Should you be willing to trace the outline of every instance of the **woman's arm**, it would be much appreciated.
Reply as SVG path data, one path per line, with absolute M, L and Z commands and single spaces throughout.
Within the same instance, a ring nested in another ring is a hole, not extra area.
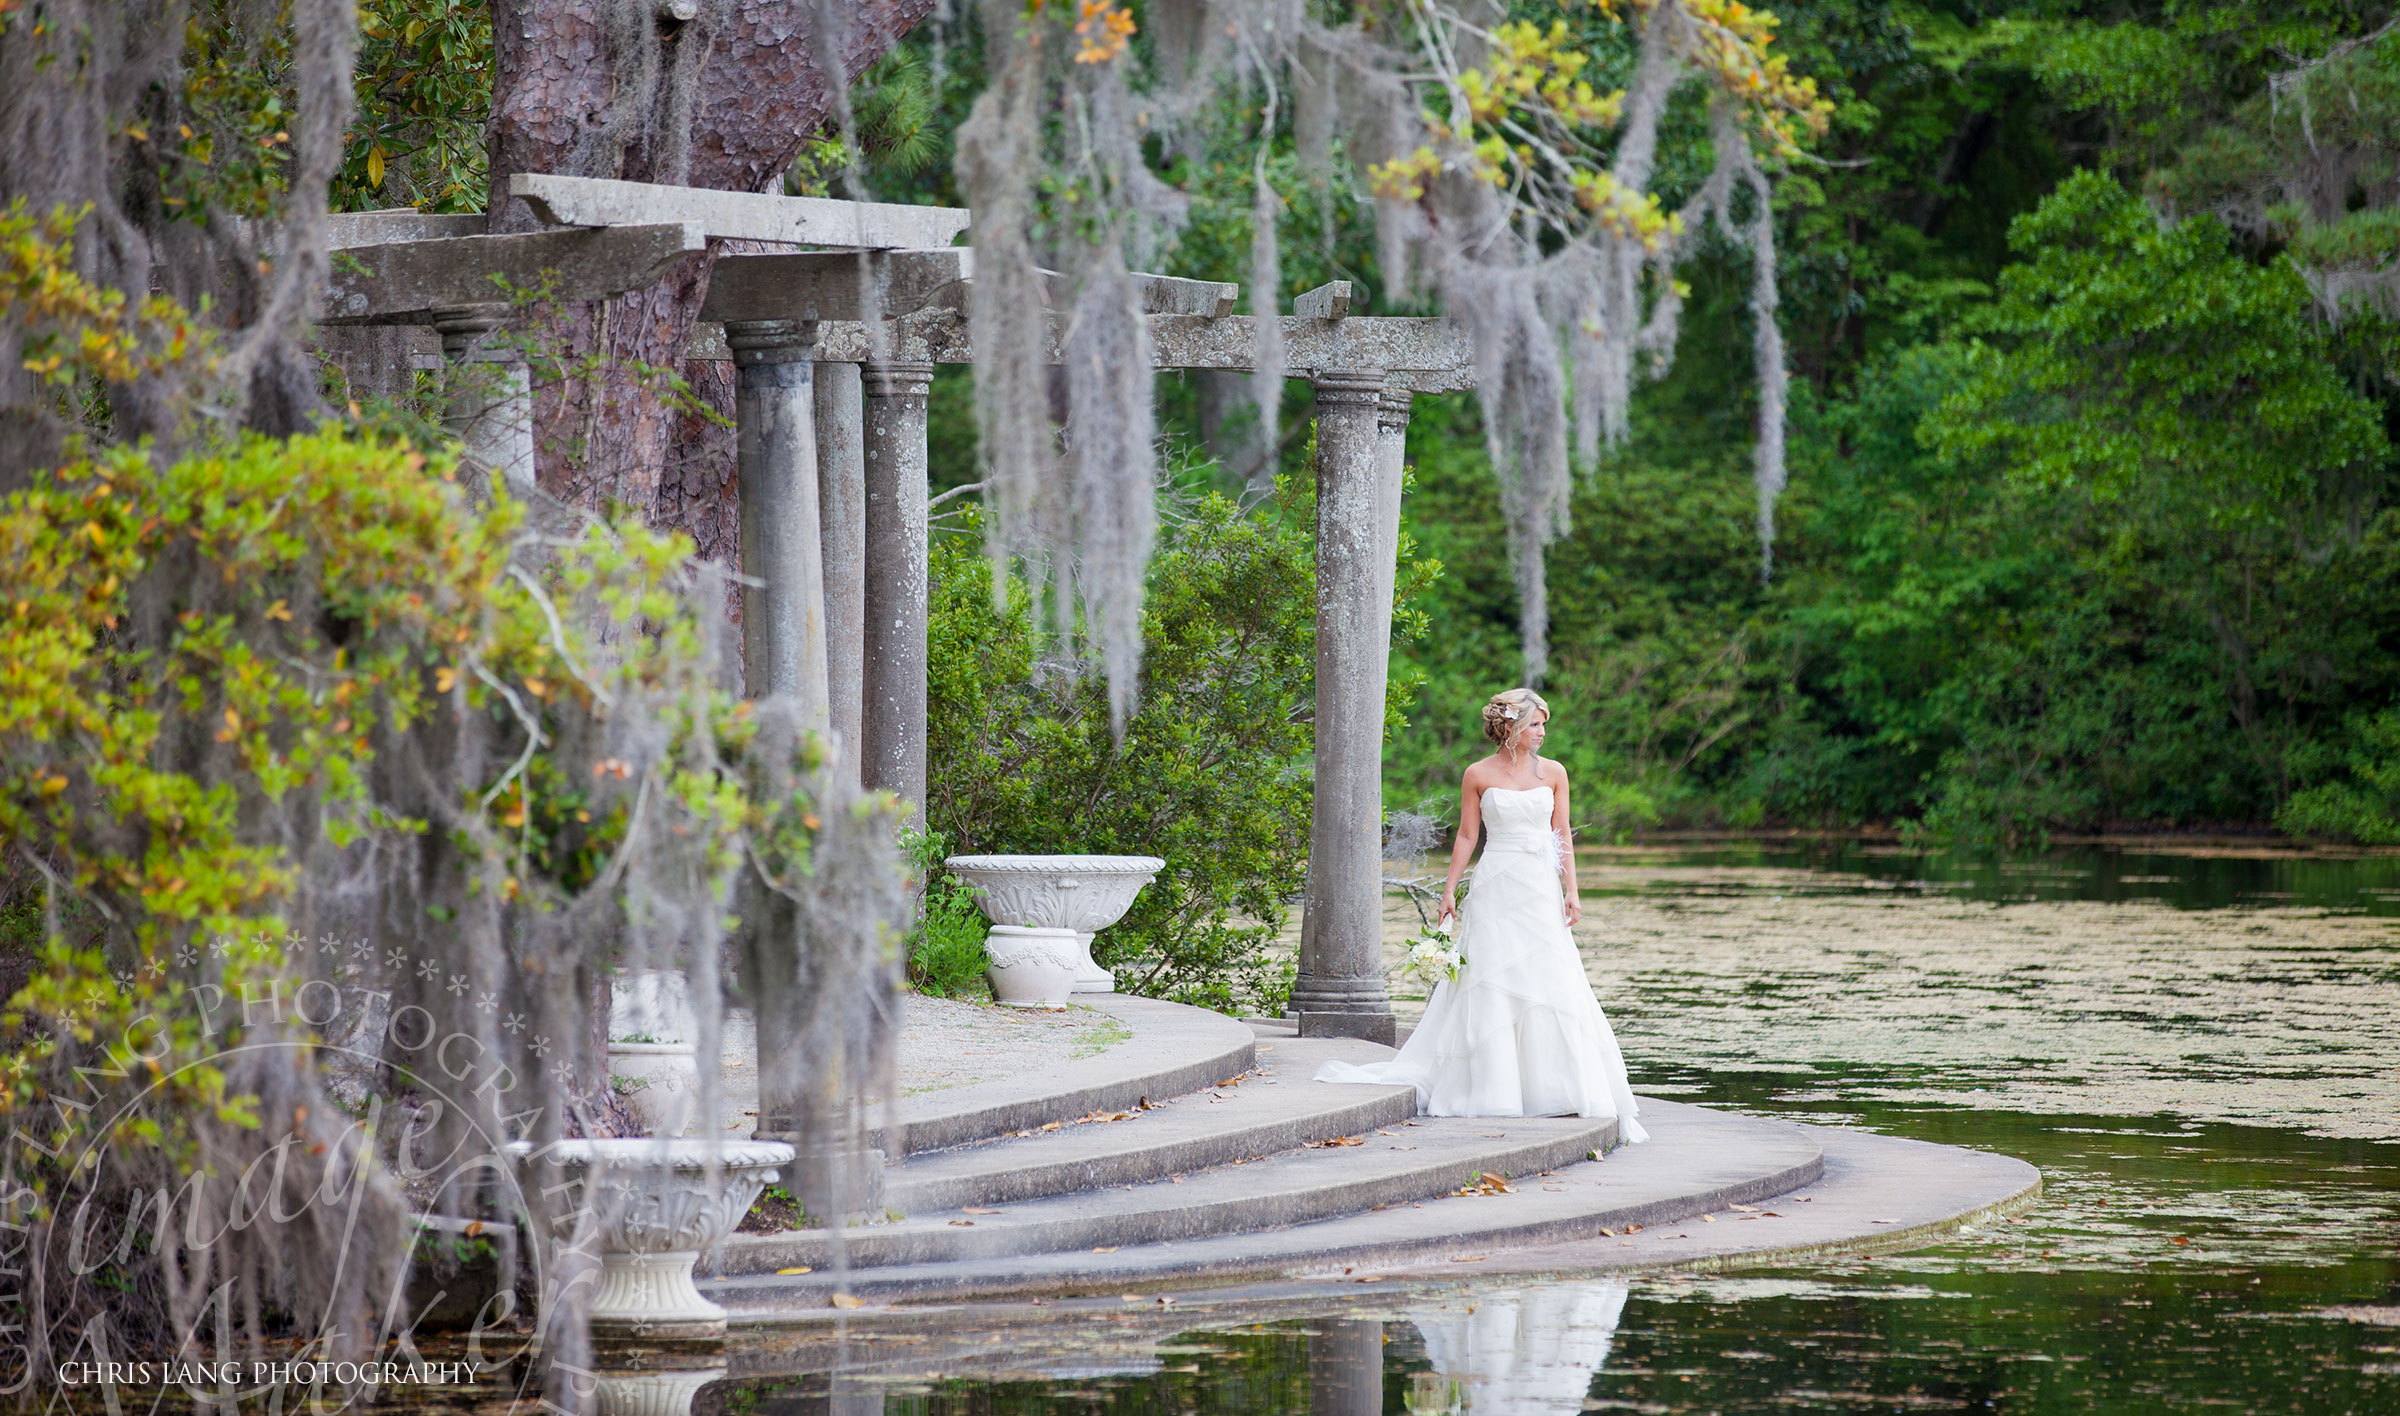
M 1556 775 L 1553 794 L 1554 808 L 1552 827 L 1561 855 L 1562 884 L 1566 922 L 1571 926 L 1579 922 L 1581 911 L 1570 822 L 1569 783 L 1564 769 L 1553 764 Z
M 1462 798 L 1459 825 L 1454 842 L 1452 856 L 1442 893 L 1439 918 L 1446 919 L 1456 914 L 1455 893 L 1457 881 L 1472 856 L 1480 834 L 1480 792 L 1475 785 L 1475 770 L 1470 767 L 1462 780 Z

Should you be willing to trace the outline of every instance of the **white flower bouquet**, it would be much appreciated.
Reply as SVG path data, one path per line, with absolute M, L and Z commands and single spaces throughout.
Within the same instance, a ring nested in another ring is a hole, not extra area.
M 1403 968 L 1423 981 L 1429 989 L 1441 982 L 1454 980 L 1464 958 L 1453 939 L 1453 919 L 1444 919 L 1425 929 L 1408 943 Z

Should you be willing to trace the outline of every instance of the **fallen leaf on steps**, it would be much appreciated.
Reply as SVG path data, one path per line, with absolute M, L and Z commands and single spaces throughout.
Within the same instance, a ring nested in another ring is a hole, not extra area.
M 1335 1136 L 1310 1144 L 1310 1148 L 1356 1147 L 1364 1144 L 1363 1137 Z
M 1054 1131 L 1061 1128 L 1063 1123 L 1054 1121 L 1043 1125 L 1039 1129 L 1044 1132 Z
M 778 1276 L 789 1276 L 806 1274 L 813 1271 L 812 1266 L 798 1266 L 776 1270 Z
M 1096 1246 L 1090 1251 L 1094 1253 L 1107 1253 L 1116 1252 L 1119 1246 Z
M 962 1207 L 962 1212 L 969 1214 L 991 1215 L 1005 1212 L 995 1208 L 967 1207 Z
M 1701 1216 L 1703 1222 L 1710 1223 L 1716 1222 L 1715 1217 L 1709 1214 L 1705 1214 Z
M 948 1224 L 952 1227 L 974 1227 L 974 1221 L 970 1220 L 959 1219 L 948 1221 Z
M 849 1294 L 836 1292 L 830 1299 L 832 1306 L 845 1309 L 855 1309 L 865 1306 L 864 1300 Z
M 1478 1255 L 1470 1255 L 1466 1256 L 1453 1256 L 1451 1261 L 1455 1262 L 1466 1263 L 1485 1261 L 1488 1256 Z

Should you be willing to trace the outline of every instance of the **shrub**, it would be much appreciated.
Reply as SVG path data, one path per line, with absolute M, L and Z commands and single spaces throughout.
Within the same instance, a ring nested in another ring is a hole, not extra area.
M 2297 767 L 2317 766 L 2316 775 L 2333 776 L 2294 794 L 2277 813 L 2274 824 L 2291 835 L 2374 845 L 2400 844 L 2400 709 L 2387 709 L 2377 715 L 2356 717 L 2348 726 L 2349 750 L 2338 755 L 2339 766 L 2327 771 L 2338 754 L 2322 749 L 2294 753 L 2295 759 L 2323 759 L 2294 762 Z
M 1203 496 L 1167 534 L 1148 576 L 1140 705 L 1119 742 L 1111 737 L 1105 685 L 1038 637 L 1022 587 L 995 601 L 993 576 L 974 535 L 938 538 L 932 564 L 930 825 L 966 852 L 1151 854 L 1167 863 L 1124 920 L 1096 940 L 1096 954 L 1128 991 L 1218 1007 L 1280 1008 L 1290 976 L 1268 953 L 1302 884 L 1309 829 L 1315 578 L 1303 493 L 1285 496 L 1283 514 L 1250 514 L 1220 496 Z
M 973 890 L 943 870 L 941 863 L 950 852 L 947 839 L 941 832 L 904 831 L 902 847 L 914 872 L 923 883 L 914 927 L 906 943 L 907 975 L 912 988 L 930 996 L 984 1001 L 991 997 L 984 974 L 986 923 Z

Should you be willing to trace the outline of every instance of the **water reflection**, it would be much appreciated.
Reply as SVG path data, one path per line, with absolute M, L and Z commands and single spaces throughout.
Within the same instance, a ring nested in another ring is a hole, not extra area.
M 1485 1290 L 1460 1306 L 1409 1311 L 1433 1370 L 1413 1380 L 1406 1410 L 1431 1416 L 1546 1416 L 1581 1411 L 1594 1378 L 1604 1366 L 1630 1290 L 1623 1283 L 1601 1282 Z

